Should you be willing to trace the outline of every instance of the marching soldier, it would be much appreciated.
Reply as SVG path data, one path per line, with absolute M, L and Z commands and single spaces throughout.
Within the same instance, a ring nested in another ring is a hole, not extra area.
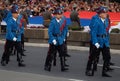
M 14 6 L 13 6 L 11 10 L 12 15 L 13 16 L 9 18 L 7 22 L 7 26 L 6 31 L 7 29 L 6 35 L 6 39 L 5 50 L 2 56 L 1 63 L 2 66 L 6 66 L 4 65 L 8 64 L 10 55 L 10 50 L 13 45 L 15 45 L 15 49 L 16 48 L 18 53 L 17 56 L 18 65 L 19 67 L 23 67 L 26 65 L 21 62 L 23 62 L 21 54 L 22 54 L 21 41 L 21 35 L 19 26 L 17 22 L 18 14 L 18 13 Z
M 97 54 L 96 62 L 94 70 L 97 71 L 97 65 L 99 61 L 99 57 L 101 52 L 102 52 L 102 50 L 98 50 L 96 56 Z M 107 67 L 106 71 L 110 71 L 115 70 L 110 67 L 111 66 L 116 65 L 112 62 L 111 61 L 111 54 L 110 56 L 110 60 L 108 68 Z M 108 33 L 109 36 L 109 30 L 111 26 L 110 23 L 110 19 L 108 14 L 107 17 L 109 24 L 107 28 L 106 29 L 106 30 Z M 91 48 L 90 53 L 92 53 L 92 42 L 90 45 L 90 50 Z
M 24 30 L 29 22 L 28 23 L 28 18 L 25 14 L 20 11 L 20 13 L 18 19 L 19 26 L 21 30 L 21 40 L 22 50 L 25 51 L 24 46 Z M 22 56 L 27 56 L 24 54 L 22 54 Z
M 63 61 L 65 66 L 68 67 L 70 66 L 66 64 L 67 58 L 67 57 L 71 57 L 72 56 L 68 54 L 67 43 L 67 37 L 69 37 L 69 32 L 70 31 L 66 30 L 67 34 L 66 35 L 66 39 L 65 37 L 63 45 L 64 57 L 64 61 Z M 53 65 L 56 66 L 56 61 L 57 53 L 57 49 L 54 53 L 53 61 Z
M 91 40 L 90 51 L 90 55 L 88 61 L 86 71 L 86 75 L 89 76 L 93 76 L 92 71 L 92 64 L 95 59 L 99 57 L 98 56 L 100 52 L 101 51 L 102 51 L 103 59 L 104 60 L 102 72 L 102 76 L 105 77 L 111 77 L 111 76 L 107 74 L 107 69 L 109 68 L 110 58 L 110 48 L 109 39 L 109 35 L 106 29 L 107 29 L 107 28 L 109 24 L 109 22 L 107 16 L 108 15 L 107 12 L 107 8 L 105 7 L 101 7 L 103 6 L 100 7 L 96 10 L 97 14 L 98 15 L 93 16 L 92 20 L 91 21 L 90 26 L 91 32 L 90 30 Z
M 25 51 L 24 48 L 24 29 L 26 26 L 27 22 L 23 15 L 23 14 L 20 13 L 21 9 L 18 9 L 18 15 L 19 13 L 17 20 L 18 25 L 20 29 L 21 36 L 21 40 L 22 52 L 23 50 L 22 55 L 22 56 L 26 56 L 23 52 Z M 14 44 L 12 48 L 11 46 L 11 55 L 15 55 L 17 51 L 15 48 L 15 46 Z M 13 51 L 14 54 L 12 54 Z
M 63 47 L 64 49 L 64 39 L 65 39 L 67 34 L 67 30 L 68 30 L 66 25 L 66 21 L 65 17 L 63 17 L 61 9 L 57 8 L 54 13 L 57 15 L 55 15 L 56 17 L 51 20 L 48 31 L 49 39 L 49 50 L 46 58 L 45 65 L 44 69 L 47 71 L 51 71 L 51 64 L 53 60 L 54 56 L 55 53 L 56 55 L 56 49 L 58 51 L 60 59 L 61 65 L 61 71 L 65 71 L 69 69 L 65 67 L 64 59 L 65 55 L 64 57 L 65 54 L 64 51 Z

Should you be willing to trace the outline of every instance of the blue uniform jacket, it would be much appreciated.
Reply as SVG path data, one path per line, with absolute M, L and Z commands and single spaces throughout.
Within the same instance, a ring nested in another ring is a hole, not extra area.
M 13 38 L 16 37 L 18 42 L 21 41 L 21 36 L 20 29 L 18 25 L 17 21 L 16 21 L 11 17 L 10 17 L 7 23 L 6 32 L 6 39 L 9 40 L 13 41 Z
M 90 30 L 92 44 L 96 45 L 95 44 L 95 43 L 99 43 L 101 48 L 102 48 L 104 44 L 107 48 L 108 47 L 110 46 L 109 43 L 109 35 L 107 31 L 106 32 L 106 28 L 107 28 L 109 23 L 107 17 L 105 20 L 105 25 L 102 21 L 101 18 L 97 15 L 95 15 L 94 17 L 93 15 L 90 25 L 91 32 Z M 100 37 L 97 35 L 108 35 L 105 37 Z
M 66 17 L 62 17 L 60 23 L 57 22 L 56 18 L 53 18 L 50 23 L 48 31 L 49 38 L 49 42 L 48 40 L 49 44 L 50 44 L 54 43 L 52 41 L 55 39 L 57 42 L 56 46 L 57 45 L 62 45 L 64 41 L 64 39 L 65 39 L 67 34 L 68 28 L 66 24 L 65 25 L 64 29 L 61 31 L 60 30 L 61 25 L 63 24 L 66 19 L 64 18 Z M 57 35 L 59 36 L 56 36 Z

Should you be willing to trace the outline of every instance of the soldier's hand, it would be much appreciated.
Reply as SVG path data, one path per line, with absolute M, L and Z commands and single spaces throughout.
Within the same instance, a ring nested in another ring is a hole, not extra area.
M 15 37 L 14 36 L 13 41 L 17 41 L 17 38 Z
M 57 43 L 57 41 L 55 39 L 52 41 L 55 46 Z
M 98 49 L 100 46 L 100 44 L 99 43 L 95 43 L 96 48 Z
M 67 39 L 64 39 L 64 43 L 66 40 Z
M 68 31 L 67 33 L 67 37 L 69 37 L 70 33 Z

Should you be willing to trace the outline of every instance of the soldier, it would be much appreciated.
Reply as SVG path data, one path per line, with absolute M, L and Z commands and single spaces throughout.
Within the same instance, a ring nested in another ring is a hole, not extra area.
M 90 29 L 91 29 L 90 33 L 91 37 L 90 54 L 87 65 L 86 71 L 86 75 L 89 76 L 93 76 L 92 71 L 92 65 L 93 61 L 97 58 L 100 52 L 101 51 L 102 51 L 103 59 L 104 60 L 102 72 L 102 76 L 105 77 L 111 77 L 111 76 L 107 74 L 107 70 L 105 70 L 109 67 L 110 57 L 110 50 L 109 39 L 109 35 L 107 31 L 106 30 L 107 26 L 108 28 L 109 22 L 107 16 L 108 15 L 107 12 L 107 8 L 105 7 L 101 7 L 103 6 L 100 7 L 96 10 L 97 14 L 98 15 L 93 16 L 93 17 L 90 24 Z
M 47 71 L 51 71 L 51 64 L 53 60 L 54 56 L 55 53 L 56 55 L 56 49 L 58 51 L 60 59 L 61 65 L 61 71 L 65 71 L 69 69 L 65 67 L 64 58 L 65 53 L 64 52 L 64 48 L 63 50 L 64 46 L 63 43 L 64 45 L 64 39 L 66 38 L 67 30 L 68 30 L 66 25 L 66 21 L 65 17 L 63 17 L 61 9 L 57 8 L 55 11 L 56 17 L 51 20 L 48 31 L 49 39 L 49 47 L 48 54 L 46 58 L 45 65 L 44 69 Z
M 97 54 L 97 59 L 96 60 L 97 61 L 95 66 L 95 71 L 97 71 L 97 64 L 99 62 L 99 57 L 101 52 L 102 52 L 102 50 L 98 50 L 98 52 L 97 52 L 98 54 Z M 109 35 L 109 29 L 110 29 L 111 25 L 110 25 L 110 18 L 109 18 L 109 14 L 107 15 L 108 22 L 109 22 L 108 27 L 106 29 L 107 32 L 108 32 L 108 35 Z M 112 71 L 112 70 L 115 70 L 110 67 L 111 64 L 113 67 L 114 63 L 112 63 L 111 61 L 109 62 L 109 65 L 108 68 L 106 69 L 107 71 Z M 92 44 L 91 44 L 91 48 L 90 49 L 92 49 Z M 110 60 L 111 60 L 111 55 L 110 55 Z M 92 50 L 91 50 L 92 51 Z M 91 52 L 92 53 L 92 52 Z
M 67 32 L 66 39 L 64 39 L 63 47 L 64 55 L 64 62 L 63 60 L 65 67 L 69 67 L 69 65 L 67 63 L 66 65 L 67 57 L 71 57 L 72 56 L 68 54 L 67 43 L 67 37 L 69 36 L 69 32 L 67 31 L 66 31 Z M 53 64 L 55 67 L 56 65 L 56 59 L 57 55 L 57 51 L 58 50 L 54 51 Z
M 6 31 L 7 29 L 6 35 L 6 39 L 5 50 L 2 56 L 1 63 L 2 66 L 6 66 L 4 65 L 8 64 L 10 55 L 10 50 L 13 45 L 15 45 L 15 49 L 16 48 L 18 53 L 17 56 L 18 65 L 19 67 L 23 67 L 26 65 L 21 62 L 23 62 L 22 59 L 22 55 L 21 57 L 22 52 L 21 43 L 21 35 L 19 26 L 17 22 L 18 14 L 18 13 L 14 6 L 13 6 L 11 10 L 12 14 L 12 17 L 9 18 L 7 22 L 7 26 Z
M 27 26 L 28 23 L 29 25 L 28 16 L 26 10 L 25 6 L 24 8 L 23 6 L 21 12 L 20 10 L 21 20 L 20 18 L 21 26 L 21 42 L 23 50 L 24 51 L 25 51 L 24 46 L 24 28 L 28 27 Z M 27 56 L 25 55 L 23 54 L 23 56 Z
M 23 52 L 25 51 L 24 46 L 24 28 L 26 28 L 26 24 L 28 23 L 28 20 L 25 14 L 20 12 L 22 11 L 21 10 L 23 9 L 19 8 L 18 11 L 18 15 L 19 13 L 17 20 L 18 26 L 20 27 L 21 39 L 22 52 L 23 50 L 22 55 L 22 56 L 26 56 Z M 16 55 L 15 54 L 17 51 L 15 47 L 15 46 L 14 44 L 11 48 L 11 54 L 11 55 Z M 12 51 L 14 53 L 12 54 Z M 22 6 L 22 8 L 23 8 L 23 7 Z M 16 9 L 17 9 L 17 8 L 16 7 Z
M 17 22 L 20 29 L 21 37 L 21 44 L 22 52 L 22 56 L 26 56 L 24 53 L 25 49 L 24 48 L 24 30 L 26 22 L 23 16 L 24 15 L 19 14 L 18 19 L 17 17 Z M 14 56 L 17 50 L 13 47 L 14 49 Z
M 24 49 L 24 30 L 27 26 L 28 23 L 29 25 L 28 16 L 26 15 L 25 8 L 22 12 L 21 10 L 20 13 L 19 18 L 21 19 L 19 19 L 21 31 L 21 42 L 23 51 L 27 51 Z M 26 56 L 24 53 L 23 56 Z

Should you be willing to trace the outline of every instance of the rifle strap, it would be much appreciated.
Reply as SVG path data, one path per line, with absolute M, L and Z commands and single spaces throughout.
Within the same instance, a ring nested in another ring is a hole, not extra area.
M 62 32 L 66 24 L 66 20 L 65 19 L 62 25 L 61 24 L 60 31 Z

